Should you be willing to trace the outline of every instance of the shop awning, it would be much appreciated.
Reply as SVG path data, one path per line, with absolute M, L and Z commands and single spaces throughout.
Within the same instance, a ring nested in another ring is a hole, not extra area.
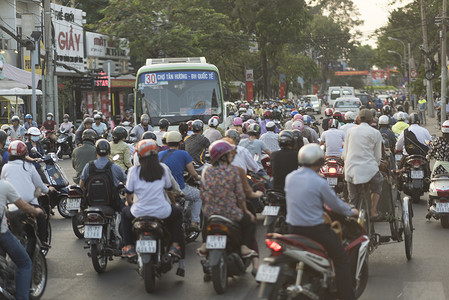
M 0 96 L 31 96 L 32 94 L 32 89 L 14 88 L 10 89 L 0 89 Z M 37 89 L 36 90 L 36 95 L 42 95 L 42 91 Z
M 24 104 L 24 102 L 22 98 L 17 96 L 0 96 L 0 101 L 3 100 L 9 100 L 12 105 L 19 104 Z
M 135 84 L 136 77 L 131 75 L 125 75 L 115 78 L 111 78 L 111 88 L 132 88 L 136 85 Z

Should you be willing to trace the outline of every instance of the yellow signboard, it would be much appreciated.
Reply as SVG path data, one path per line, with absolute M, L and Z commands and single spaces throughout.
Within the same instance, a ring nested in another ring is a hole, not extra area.
M 24 70 L 31 72 L 31 62 L 30 51 L 26 50 L 24 50 Z M 42 72 L 42 68 L 44 63 L 44 59 L 42 58 L 41 57 L 39 64 L 36 64 L 35 69 L 35 73 L 39 75 L 43 75 Z M 41 40 L 40 43 L 40 50 L 41 54 L 45 54 L 45 49 L 43 44 Z

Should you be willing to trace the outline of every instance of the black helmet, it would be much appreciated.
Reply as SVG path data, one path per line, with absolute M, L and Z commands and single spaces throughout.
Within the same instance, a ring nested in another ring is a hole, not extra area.
M 194 132 L 198 132 L 202 130 L 203 130 L 204 123 L 201 120 L 197 119 L 192 122 L 192 131 Z
M 92 118 L 88 117 L 86 117 L 83 122 L 84 124 L 88 124 L 88 123 L 92 124 L 94 122 Z
M 382 109 L 383 114 L 386 115 L 390 115 L 392 110 L 390 105 L 385 105 Z
M 105 139 L 99 139 L 96 143 L 95 145 L 96 151 L 97 154 L 101 156 L 105 156 L 110 154 L 110 150 L 111 151 L 109 142 Z
M 283 149 L 290 147 L 294 148 L 295 146 L 295 138 L 293 132 L 289 130 L 284 130 L 279 133 L 278 142 L 279 140 L 279 146 Z
M 295 150 L 299 150 L 304 144 L 303 140 L 303 136 L 301 132 L 298 130 L 292 130 L 292 134 L 294 139 L 295 145 L 294 143 Z
M 96 143 L 95 142 L 98 136 L 96 131 L 92 129 L 87 129 L 83 131 L 82 136 L 82 141 L 88 140 L 92 142 L 92 143 Z
M 143 133 L 141 137 L 141 141 L 142 140 L 148 139 L 157 140 L 157 139 L 156 135 L 153 132 L 147 131 Z
M 7 139 L 8 136 L 4 130 L 0 130 L 0 143 L 5 143 Z
M 402 111 L 403 113 L 404 109 L 402 105 L 397 105 L 396 109 L 397 109 L 398 112 Z
M 170 123 L 167 119 L 163 118 L 159 120 L 158 124 L 159 128 L 163 129 L 167 129 L 170 125 Z
M 234 140 L 235 144 L 238 145 L 240 141 L 240 135 L 237 130 L 233 129 L 230 129 L 225 132 L 225 137 L 228 137 Z
M 418 114 L 416 113 L 412 113 L 411 115 L 410 113 L 409 120 L 409 124 L 420 124 L 420 120 Z
M 250 115 L 248 113 L 244 113 L 240 116 L 243 122 L 245 122 L 250 119 Z
M 123 139 L 127 138 L 128 134 L 128 131 L 124 128 L 126 127 L 120 126 L 116 126 L 118 127 L 115 127 L 112 133 L 113 140 L 117 142 Z

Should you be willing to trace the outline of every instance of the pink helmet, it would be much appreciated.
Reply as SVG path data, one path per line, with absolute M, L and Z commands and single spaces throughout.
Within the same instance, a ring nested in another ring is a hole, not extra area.
M 294 115 L 293 119 L 294 121 L 299 120 L 303 120 L 303 116 L 301 114 L 298 114 Z
M 302 133 L 304 126 L 304 125 L 302 121 L 298 120 L 299 121 L 294 121 L 292 124 L 292 130 L 296 130 L 294 129 L 301 131 Z
M 215 161 L 219 160 L 222 156 L 234 150 L 235 146 L 228 142 L 224 140 L 219 140 L 214 142 L 209 146 L 209 150 L 210 158 Z
M 243 121 L 240 117 L 236 117 L 235 119 L 234 117 L 233 124 L 235 126 L 242 126 L 243 122 Z

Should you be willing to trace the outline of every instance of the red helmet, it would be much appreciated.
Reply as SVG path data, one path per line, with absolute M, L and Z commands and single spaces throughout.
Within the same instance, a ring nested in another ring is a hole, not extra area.
M 8 152 L 10 156 L 22 156 L 26 154 L 27 152 L 27 147 L 25 143 L 21 141 L 16 140 L 16 141 L 11 142 L 8 148 Z
M 341 112 L 339 111 L 335 111 L 332 116 L 334 117 L 332 118 L 339 120 L 337 121 L 341 121 L 343 117 Z
M 333 111 L 332 108 L 326 108 L 324 112 L 325 116 L 327 117 L 331 117 L 333 115 Z
M 137 152 L 139 157 L 146 157 L 152 155 L 157 155 L 158 153 L 158 146 L 156 142 L 154 140 L 150 139 L 146 139 L 138 142 L 136 146 Z
M 330 127 L 328 128 L 333 128 L 338 129 L 340 124 L 339 125 L 339 121 L 336 119 L 330 119 L 329 122 L 328 126 Z
M 220 140 L 213 142 L 209 147 L 209 151 L 210 157 L 212 160 L 217 161 L 224 155 L 234 150 L 235 146 L 228 142 L 224 140 Z
M 272 112 L 268 110 L 263 113 L 263 118 L 266 119 L 271 119 L 272 117 Z

